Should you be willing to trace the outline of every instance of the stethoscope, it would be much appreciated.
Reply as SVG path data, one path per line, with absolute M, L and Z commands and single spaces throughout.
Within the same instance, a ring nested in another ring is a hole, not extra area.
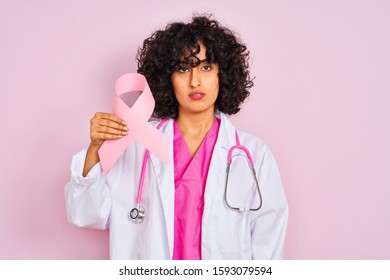
M 228 153 L 226 173 L 225 187 L 224 194 L 224 201 L 226 205 L 229 209 L 235 210 L 240 212 L 249 211 L 258 211 L 262 206 L 262 197 L 259 184 L 257 178 L 255 169 L 253 159 L 249 151 L 246 147 L 241 145 L 237 131 L 235 132 L 236 144 L 229 149 Z M 258 207 L 254 208 L 237 207 L 229 204 L 228 199 L 228 185 L 230 170 L 231 165 L 233 156 L 233 152 L 235 149 L 239 149 L 245 152 L 247 158 L 248 158 L 252 172 L 253 177 L 256 185 L 256 190 L 260 199 Z M 141 171 L 141 175 L 138 187 L 138 193 L 136 199 L 136 205 L 130 212 L 130 217 L 133 221 L 137 223 L 141 223 L 145 216 L 145 209 L 140 204 L 141 200 L 146 168 L 147 163 L 149 159 L 150 150 L 146 150 L 144 157 Z M 164 119 L 157 125 L 157 129 L 160 129 L 169 119 Z

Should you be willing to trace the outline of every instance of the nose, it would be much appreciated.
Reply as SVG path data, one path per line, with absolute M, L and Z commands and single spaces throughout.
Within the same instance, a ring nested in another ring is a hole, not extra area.
M 193 67 L 191 70 L 191 76 L 190 85 L 192 88 L 196 88 L 200 86 L 200 74 L 198 70 L 198 67 Z

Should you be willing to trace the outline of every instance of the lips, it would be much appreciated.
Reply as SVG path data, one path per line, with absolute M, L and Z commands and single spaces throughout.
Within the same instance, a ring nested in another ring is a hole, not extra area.
M 205 97 L 205 93 L 204 92 L 194 91 L 196 92 L 191 92 L 189 95 L 190 98 L 194 100 L 199 100 Z

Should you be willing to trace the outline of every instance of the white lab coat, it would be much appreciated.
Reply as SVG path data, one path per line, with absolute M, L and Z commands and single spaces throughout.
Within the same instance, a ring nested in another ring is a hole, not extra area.
M 129 211 L 134 207 L 145 149 L 134 140 L 106 175 L 102 171 L 100 163 L 96 164 L 86 177 L 81 176 L 86 155 L 86 149 L 74 156 L 71 166 L 71 180 L 65 187 L 67 213 L 69 222 L 76 226 L 97 229 L 110 229 L 110 259 L 172 259 L 174 234 L 174 176 L 173 155 L 171 151 L 168 165 L 165 165 L 152 153 L 146 171 L 141 204 L 145 209 L 145 217 L 143 223 L 135 224 L 129 217 Z M 236 144 L 234 127 L 224 114 L 219 114 L 221 121 L 218 138 L 212 155 L 204 196 L 204 211 L 202 221 L 201 249 L 202 259 L 283 259 L 283 250 L 288 218 L 288 207 L 277 165 L 271 152 L 262 141 L 251 135 L 238 131 L 240 142 L 250 151 L 254 161 L 263 201 L 262 208 L 255 212 L 238 212 L 227 207 L 224 198 L 227 156 L 229 148 Z M 259 199 L 252 184 L 253 178 L 243 151 L 236 150 L 230 173 L 228 194 L 229 203 L 242 207 L 249 206 L 257 207 Z M 173 121 L 169 120 L 160 130 L 171 140 L 170 148 L 173 152 Z

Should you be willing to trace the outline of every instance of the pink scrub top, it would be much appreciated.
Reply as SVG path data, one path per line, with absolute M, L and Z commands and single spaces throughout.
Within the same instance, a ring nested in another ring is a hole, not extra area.
M 204 203 L 204 192 L 210 163 L 214 148 L 217 138 L 220 124 L 220 120 L 216 117 L 216 121 L 206 135 L 194 157 L 192 158 L 176 121 L 174 121 L 174 165 L 175 187 L 174 234 L 174 243 L 173 260 L 182 260 L 186 259 L 193 260 L 197 260 L 201 259 L 201 228 Z

